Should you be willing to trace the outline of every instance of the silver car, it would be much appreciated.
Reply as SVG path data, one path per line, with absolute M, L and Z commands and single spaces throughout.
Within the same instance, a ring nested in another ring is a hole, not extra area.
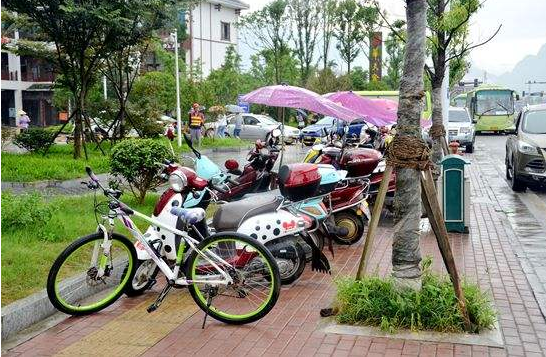
M 266 135 L 274 129 L 280 127 L 281 123 L 266 115 L 247 113 L 242 114 L 243 120 L 243 125 L 241 130 L 240 139 L 258 140 L 257 139 L 265 140 Z M 294 143 L 299 137 L 300 133 L 298 129 L 290 126 L 285 125 L 284 130 L 285 143 Z M 235 115 L 230 115 L 227 117 L 228 123 L 226 132 L 229 136 L 233 136 L 235 117 Z
M 456 141 L 462 146 L 464 146 L 467 153 L 472 153 L 474 149 L 475 135 L 474 125 L 466 108 L 456 107 L 449 107 L 448 118 L 448 136 L 449 142 Z
M 516 120 L 516 133 L 508 137 L 506 143 L 506 155 L 505 159 L 506 169 L 506 178 L 510 180 L 511 186 L 514 191 L 525 191 L 528 184 L 539 184 L 546 185 L 546 104 L 540 104 L 526 107 L 520 112 Z

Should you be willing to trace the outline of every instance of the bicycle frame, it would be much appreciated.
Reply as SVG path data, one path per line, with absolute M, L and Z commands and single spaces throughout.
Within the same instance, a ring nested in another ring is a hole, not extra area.
M 109 214 L 102 219 L 108 219 L 109 231 L 100 223 L 97 229 L 103 232 L 104 236 L 104 240 L 102 246 L 103 250 L 109 252 L 111 242 L 109 238 L 114 228 L 114 218 L 118 218 L 121 222 L 131 233 L 136 240 L 140 243 L 169 281 L 173 282 L 178 285 L 189 285 L 195 283 L 203 283 L 223 285 L 228 285 L 234 282 L 230 275 L 216 264 L 213 260 L 229 266 L 231 265 L 220 257 L 212 252 L 205 254 L 197 248 L 198 241 L 189 236 L 186 232 L 166 225 L 156 219 L 152 218 L 137 211 L 133 210 L 131 214 L 155 226 L 182 237 L 184 243 L 181 243 L 178 249 L 176 263 L 173 269 L 162 259 L 133 222 L 127 213 L 120 208 L 110 209 Z M 180 271 L 180 267 L 185 255 L 184 250 L 186 243 L 209 263 L 225 279 L 221 280 L 205 279 L 207 280 L 188 280 L 187 277 L 178 278 Z M 108 256 L 104 254 L 100 257 L 99 268 L 99 274 L 103 274 L 107 262 Z M 93 257 L 97 257 L 98 253 L 98 247 L 96 247 L 97 252 L 94 252 Z

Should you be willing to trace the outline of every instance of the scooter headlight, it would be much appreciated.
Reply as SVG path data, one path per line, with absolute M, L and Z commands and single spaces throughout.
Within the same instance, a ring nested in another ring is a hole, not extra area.
M 181 192 L 187 185 L 187 178 L 185 174 L 180 170 L 176 170 L 170 174 L 169 179 L 169 183 L 172 189 L 176 192 Z

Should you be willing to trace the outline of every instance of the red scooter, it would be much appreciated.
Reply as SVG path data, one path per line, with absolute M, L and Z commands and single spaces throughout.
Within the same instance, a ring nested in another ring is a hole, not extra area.
M 368 198 L 369 203 L 373 206 L 378 192 L 379 186 L 383 178 L 383 174 L 385 169 L 385 162 L 380 151 L 371 148 L 361 147 L 358 145 L 355 147 L 350 147 L 346 140 L 340 140 L 334 136 L 330 135 L 326 144 L 315 144 L 309 151 L 304 159 L 304 162 L 325 164 L 329 164 L 339 169 L 348 170 L 348 178 L 357 178 L 365 176 L 369 176 L 370 184 Z M 389 183 L 385 205 L 391 212 L 396 184 L 396 177 L 392 174 Z
M 246 194 L 251 193 L 264 192 L 276 187 L 276 177 L 275 173 L 271 171 L 276 161 L 280 151 L 277 146 L 281 130 L 275 129 L 267 136 L 266 141 L 257 140 L 254 148 L 250 150 L 247 156 L 247 163 L 241 172 L 237 160 L 229 159 L 225 161 L 226 172 L 222 172 L 217 165 L 193 147 L 191 141 L 184 135 L 186 142 L 197 158 L 194 161 L 196 171 L 199 177 L 207 179 L 211 179 L 218 185 L 224 188 L 225 192 L 217 192 L 217 199 L 220 201 L 233 201 L 241 198 Z

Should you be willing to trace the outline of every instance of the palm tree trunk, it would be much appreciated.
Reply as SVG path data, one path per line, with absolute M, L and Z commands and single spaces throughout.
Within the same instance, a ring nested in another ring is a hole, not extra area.
M 392 261 L 393 267 L 393 276 L 399 280 L 411 281 L 420 278 L 421 272 L 419 265 L 421 258 L 419 243 L 420 236 L 419 225 L 421 214 L 421 200 L 420 171 L 410 168 L 399 168 L 396 173 L 397 177 L 395 203 L 396 214 L 395 219 L 396 224 L 393 239 Z M 403 73 L 400 83 L 400 101 L 398 109 L 398 135 L 420 137 L 421 133 L 420 122 L 422 107 L 421 99 L 424 94 L 423 72 L 425 57 L 426 0 L 406 0 L 407 4 L 406 10 L 407 22 L 407 40 L 404 61 Z

